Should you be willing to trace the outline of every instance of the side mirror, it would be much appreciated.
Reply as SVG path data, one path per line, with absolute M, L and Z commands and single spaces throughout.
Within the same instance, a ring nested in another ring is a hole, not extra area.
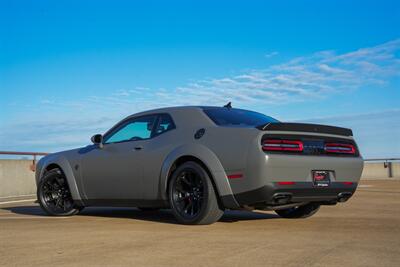
M 92 136 L 91 139 L 92 143 L 98 145 L 100 149 L 101 148 L 103 147 L 103 136 L 100 134 L 96 134 Z

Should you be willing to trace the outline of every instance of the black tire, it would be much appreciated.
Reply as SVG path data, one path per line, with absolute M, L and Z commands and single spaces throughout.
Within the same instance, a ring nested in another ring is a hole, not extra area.
M 37 191 L 37 195 L 38 201 L 42 209 L 48 214 L 54 216 L 69 216 L 74 215 L 81 211 L 84 208 L 75 206 L 74 202 L 71 195 L 67 181 L 63 173 L 58 169 L 54 169 L 45 173 L 44 177 L 40 181 L 38 185 Z
M 137 207 L 140 211 L 147 212 L 157 211 L 161 209 L 157 207 Z
M 190 161 L 182 164 L 174 171 L 170 180 L 168 189 L 169 201 L 173 213 L 179 223 L 193 225 L 202 225 L 211 224 L 219 220 L 223 214 L 223 210 L 219 206 L 216 192 L 209 176 L 202 166 L 195 162 Z
M 287 218 L 305 218 L 309 217 L 313 215 L 319 210 L 320 206 L 320 205 L 310 203 L 305 205 L 286 209 L 279 210 L 275 210 L 275 211 L 280 217 Z

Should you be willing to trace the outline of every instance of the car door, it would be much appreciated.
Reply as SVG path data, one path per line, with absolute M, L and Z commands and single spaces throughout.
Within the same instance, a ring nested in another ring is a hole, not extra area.
M 148 143 L 152 136 L 155 123 L 158 115 L 148 115 L 126 120 L 122 122 L 111 130 L 104 136 L 103 143 L 103 147 L 97 147 L 89 151 L 82 156 L 82 182 L 87 200 L 98 201 L 98 204 L 112 204 L 113 201 L 118 204 L 131 201 L 140 200 L 144 197 L 142 187 L 143 183 L 142 150 Z
M 164 113 L 159 115 L 158 121 L 153 132 L 153 137 L 144 148 L 142 152 L 143 165 L 143 196 L 145 200 L 158 200 L 161 188 L 159 188 L 160 184 L 160 175 L 162 166 L 166 158 L 176 147 L 179 142 L 179 138 L 176 133 L 176 126 L 172 117 L 168 114 Z

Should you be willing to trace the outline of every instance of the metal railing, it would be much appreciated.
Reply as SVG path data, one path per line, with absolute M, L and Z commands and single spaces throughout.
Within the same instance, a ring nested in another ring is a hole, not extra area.
M 393 176 L 393 164 L 391 164 L 395 161 L 400 161 L 400 158 L 375 158 L 370 159 L 365 159 L 364 162 L 370 162 L 383 163 L 384 168 L 388 169 L 387 170 L 387 177 L 392 178 Z
M 400 158 L 374 158 L 370 159 L 365 159 L 363 160 L 368 162 L 370 161 L 385 162 L 396 161 L 400 161 Z
M 29 166 L 30 170 L 34 172 L 36 169 L 36 164 L 37 156 L 44 156 L 49 154 L 50 153 L 40 152 L 25 152 L 7 151 L 0 151 L 0 155 L 16 155 L 29 156 L 33 156 L 32 164 Z

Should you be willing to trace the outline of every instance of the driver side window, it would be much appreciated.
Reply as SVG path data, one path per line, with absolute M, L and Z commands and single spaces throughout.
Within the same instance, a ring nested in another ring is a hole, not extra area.
M 151 137 L 152 130 L 157 116 L 146 116 L 131 120 L 124 124 L 115 131 L 109 136 L 106 139 L 104 143 L 106 144 L 111 143 L 115 143 L 127 141 L 131 141 L 147 139 Z

